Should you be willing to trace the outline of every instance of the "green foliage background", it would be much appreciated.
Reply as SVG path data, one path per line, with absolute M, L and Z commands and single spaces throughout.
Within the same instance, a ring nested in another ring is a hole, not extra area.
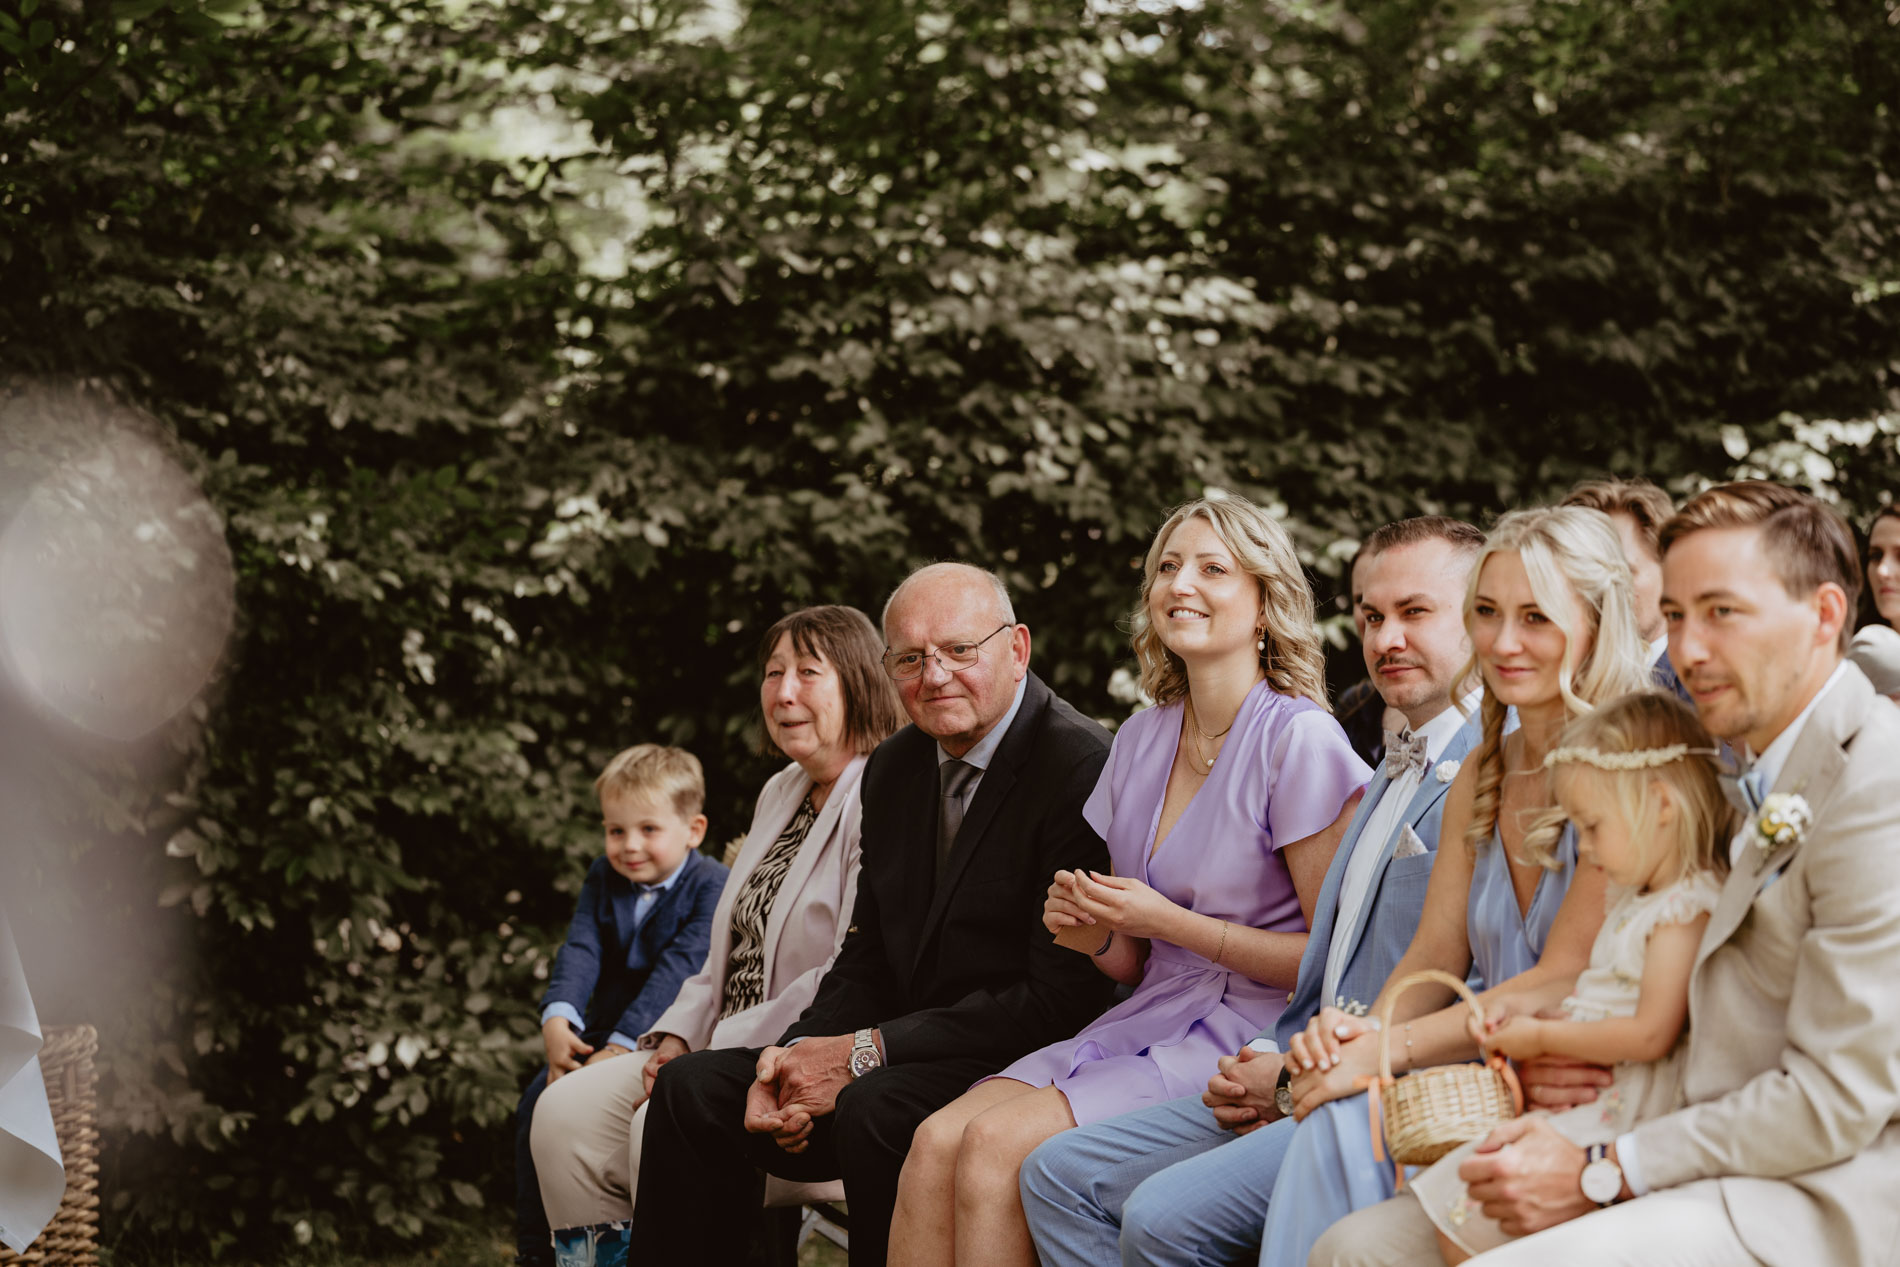
M 994 562 L 1019 590 L 1041 671 L 1075 702 L 1106 714 L 1139 552 L 1167 506 L 1219 484 L 1280 506 L 1325 593 L 1368 526 L 1425 509 L 1480 517 L 1604 471 L 1647 474 L 1680 490 L 1740 468 L 1803 480 L 1862 512 L 1894 488 L 1900 351 L 1900 5 L 1894 0 L 1595 0 L 1129 3 L 725 0 L 0 0 L 0 365 L 146 410 L 219 511 L 238 576 L 238 629 L 204 722 L 176 722 L 161 757 L 56 742 L 33 752 L 56 822 L 21 855 L 8 906 L 123 925 L 135 992 L 101 1016 L 79 994 L 42 1007 L 106 1031 L 109 1216 L 134 1236 L 222 1250 L 416 1236 L 506 1193 L 505 1133 L 538 1044 L 531 1006 L 592 841 L 591 775 L 617 746 L 651 737 L 688 745 L 707 760 L 717 839 L 740 832 L 766 764 L 749 749 L 756 632 L 788 607 L 824 600 L 875 608 L 907 567 L 946 555 Z

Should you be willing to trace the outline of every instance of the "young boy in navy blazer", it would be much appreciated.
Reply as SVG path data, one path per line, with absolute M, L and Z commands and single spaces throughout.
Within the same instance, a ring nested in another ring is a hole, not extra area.
M 517 1114 L 517 1264 L 552 1267 L 552 1247 L 529 1144 L 534 1105 L 547 1084 L 582 1066 L 626 1054 L 673 1001 L 682 983 L 701 969 L 708 953 L 713 917 L 729 869 L 696 852 L 706 830 L 703 772 L 699 760 L 681 749 L 643 743 L 616 754 L 596 781 L 604 828 L 604 856 L 591 864 L 565 942 L 557 954 L 541 1012 L 547 1061 L 525 1090 Z

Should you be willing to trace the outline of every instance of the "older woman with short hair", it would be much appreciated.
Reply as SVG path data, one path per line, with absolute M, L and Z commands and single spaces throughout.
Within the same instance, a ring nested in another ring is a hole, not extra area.
M 645 1104 L 658 1069 L 677 1055 L 704 1048 L 755 1047 L 773 1043 L 811 1002 L 844 937 L 854 904 L 860 857 L 859 783 L 867 755 L 904 721 L 896 692 L 881 666 L 882 638 L 865 614 L 851 607 L 818 606 L 791 613 L 772 626 L 760 644 L 761 751 L 781 751 L 792 762 L 766 783 L 717 909 L 708 960 L 630 1055 L 587 1066 L 550 1085 L 535 1111 L 531 1142 L 555 1245 L 625 1237 L 637 1180 Z

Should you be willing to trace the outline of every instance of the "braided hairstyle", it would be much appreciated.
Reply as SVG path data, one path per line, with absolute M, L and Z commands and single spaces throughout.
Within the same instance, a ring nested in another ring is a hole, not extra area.
M 1468 634 L 1472 630 L 1477 590 L 1486 561 L 1495 553 L 1516 553 L 1522 561 L 1539 607 L 1566 637 L 1566 656 L 1559 672 L 1559 689 L 1570 717 L 1585 713 L 1598 704 L 1643 687 L 1648 683 L 1647 647 L 1641 637 L 1636 617 L 1631 574 L 1614 528 L 1603 514 L 1576 506 L 1513 511 L 1501 517 L 1489 534 L 1472 572 L 1463 611 Z M 1476 754 L 1479 769 L 1465 841 L 1475 855 L 1485 848 L 1497 825 L 1504 769 L 1502 746 L 1507 708 L 1487 685 L 1482 707 L 1483 736 Z M 1581 641 L 1587 646 L 1573 673 L 1568 650 Z M 1481 673 L 1474 641 L 1474 655 L 1466 674 Z

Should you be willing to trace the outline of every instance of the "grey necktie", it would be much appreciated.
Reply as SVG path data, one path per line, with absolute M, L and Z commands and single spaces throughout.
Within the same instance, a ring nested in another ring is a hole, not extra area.
M 969 783 L 979 772 L 976 768 L 958 759 L 952 759 L 939 764 L 940 794 L 936 863 L 936 875 L 941 880 L 965 812 L 964 795 Z

